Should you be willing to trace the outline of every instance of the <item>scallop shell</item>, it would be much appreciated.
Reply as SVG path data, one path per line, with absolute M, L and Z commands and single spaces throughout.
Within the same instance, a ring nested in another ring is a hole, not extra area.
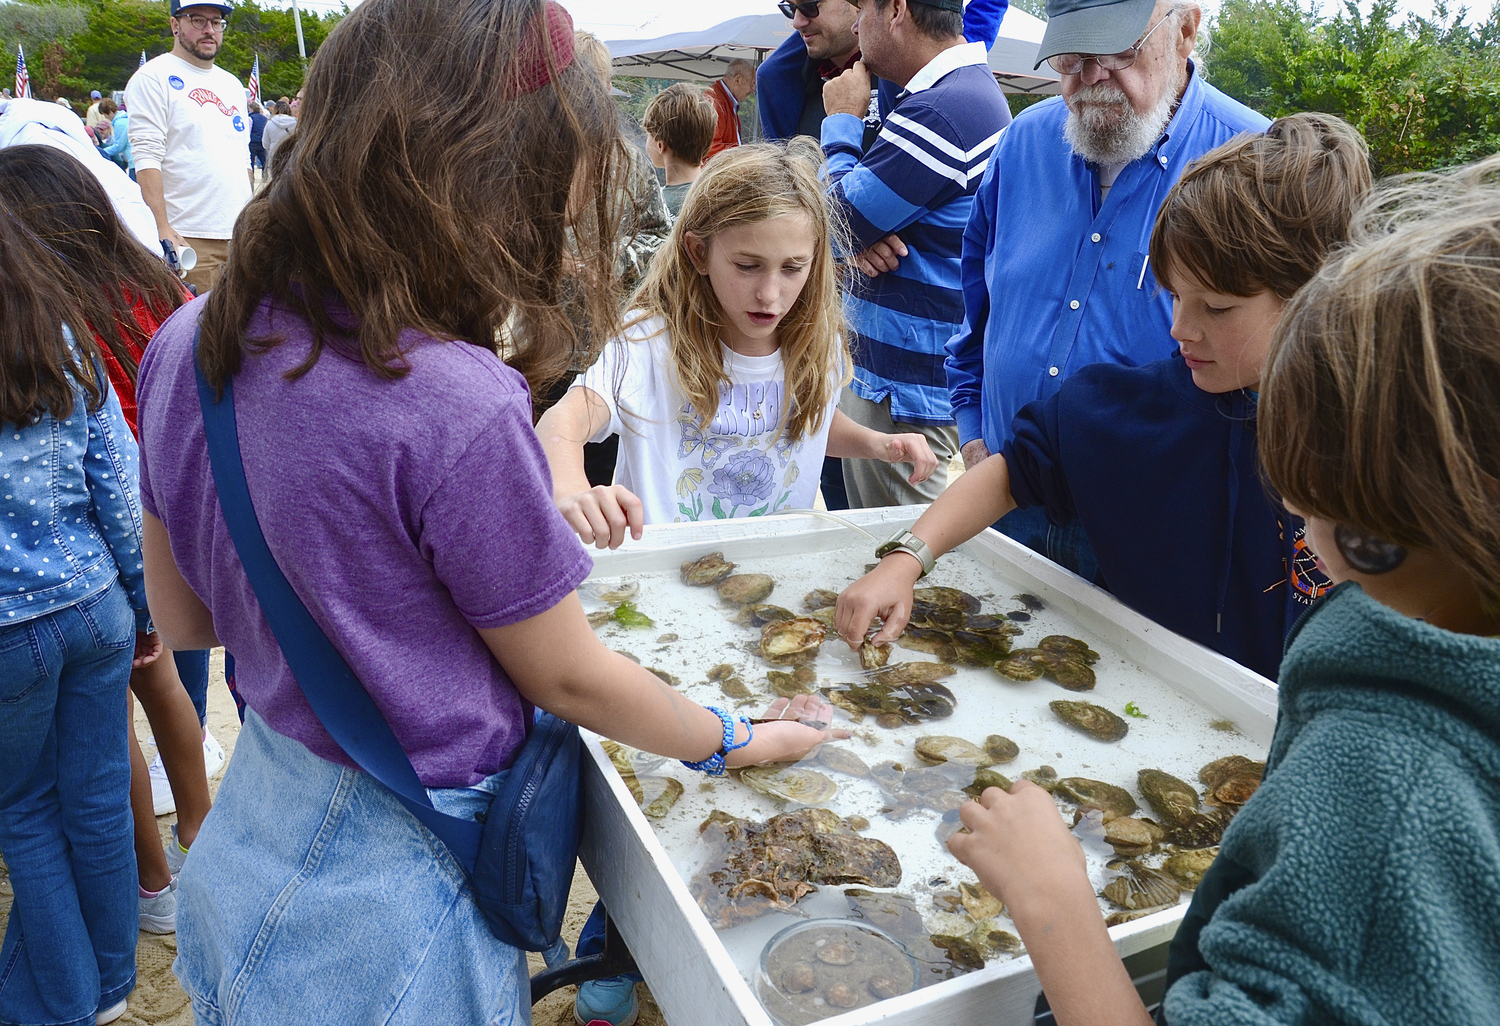
M 1126 864 L 1124 874 L 1107 884 L 1102 892 L 1103 896 L 1125 908 L 1135 910 L 1176 903 L 1182 891 L 1175 881 L 1162 872 L 1132 862 Z
M 810 805 L 820 805 L 829 801 L 838 792 L 837 784 L 829 777 L 817 771 L 797 768 L 759 767 L 749 767 L 740 771 L 740 780 L 755 790 L 772 797 L 791 802 Z

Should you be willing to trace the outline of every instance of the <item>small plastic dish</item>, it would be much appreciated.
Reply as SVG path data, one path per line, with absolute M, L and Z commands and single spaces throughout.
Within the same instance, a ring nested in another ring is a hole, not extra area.
M 779 1026 L 801 1026 L 915 990 L 920 981 L 918 962 L 901 942 L 883 930 L 857 920 L 822 918 L 799 923 L 781 930 L 768 941 L 761 953 L 755 988 L 764 1007 Z

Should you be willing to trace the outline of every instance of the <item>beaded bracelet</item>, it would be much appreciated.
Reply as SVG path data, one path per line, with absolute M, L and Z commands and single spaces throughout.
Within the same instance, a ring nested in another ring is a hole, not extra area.
M 753 727 L 750 720 L 744 716 L 738 717 L 738 722 L 744 723 L 747 729 L 746 740 L 737 744 L 734 741 L 736 719 L 718 707 L 708 706 L 706 708 L 717 715 L 723 723 L 724 732 L 721 750 L 714 753 L 704 760 L 697 762 L 681 761 L 685 767 L 715 776 L 723 776 L 726 769 L 724 757 L 730 752 L 748 745 L 753 738 Z

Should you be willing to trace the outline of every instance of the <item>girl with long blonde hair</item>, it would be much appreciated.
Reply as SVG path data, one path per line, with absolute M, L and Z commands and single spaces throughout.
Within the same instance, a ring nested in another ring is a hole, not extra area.
M 688 195 L 672 234 L 633 298 L 625 329 L 537 425 L 552 470 L 555 502 L 582 539 L 602 547 L 619 547 L 627 529 L 639 539 L 643 524 L 755 516 L 812 506 L 824 454 L 911 464 L 913 484 L 929 477 L 937 460 L 920 434 L 886 435 L 857 425 L 835 408 L 852 366 L 842 330 L 839 273 L 831 242 L 835 231 L 817 176 L 817 164 L 795 146 L 742 146 L 713 159 Z M 583 470 L 582 445 L 614 434 L 622 439 L 615 485 L 590 487 Z

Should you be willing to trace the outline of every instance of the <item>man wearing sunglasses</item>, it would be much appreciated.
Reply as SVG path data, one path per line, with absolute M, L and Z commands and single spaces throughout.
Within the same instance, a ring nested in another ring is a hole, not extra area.
M 1037 56 L 1061 76 L 1061 95 L 1024 110 L 1001 139 L 978 190 L 963 246 L 964 324 L 948 344 L 947 377 L 967 468 L 1003 448 L 1011 439 L 1011 421 L 1025 404 L 1050 396 L 1078 368 L 1101 361 L 1136 366 L 1174 354 L 1171 297 L 1158 289 L 1146 256 L 1152 227 L 1166 194 L 1192 160 L 1242 132 L 1262 132 L 1270 122 L 1204 82 L 1191 61 L 1202 13 L 1195 0 L 1049 0 L 1047 29 Z M 1087 540 L 1077 523 L 1052 524 L 1040 507 L 1014 511 L 995 525 L 1003 532 L 1089 579 L 1097 572 Z
M 190 247 L 196 255 L 196 266 L 187 273 L 187 282 L 201 292 L 210 288 L 226 258 L 234 221 L 252 194 L 252 173 L 249 166 L 250 119 L 240 82 L 231 73 L 216 66 L 231 8 L 226 1 L 211 3 L 171 0 L 169 21 L 174 38 L 172 49 L 141 66 L 126 85 L 126 105 L 130 112 L 129 137 L 143 199 L 155 217 L 159 240 L 170 242 L 177 252 Z

